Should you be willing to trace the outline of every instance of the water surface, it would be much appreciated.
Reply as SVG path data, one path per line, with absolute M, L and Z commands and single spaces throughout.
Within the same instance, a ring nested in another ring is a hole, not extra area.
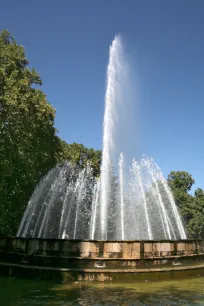
M 51 282 L 43 281 L 19 279 L 10 277 L 0 277 L 0 306 L 35 306 L 39 305 L 68 306 L 99 306 L 103 305 L 112 306 L 156 305 L 204 305 L 204 277 L 199 277 L 192 279 L 188 279 L 176 281 L 151 282 L 143 283 L 104 283 L 83 283 L 61 284 L 56 284 Z

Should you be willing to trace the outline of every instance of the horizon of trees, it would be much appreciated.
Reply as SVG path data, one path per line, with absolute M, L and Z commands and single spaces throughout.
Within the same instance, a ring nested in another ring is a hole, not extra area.
M 21 219 L 30 197 L 36 185 L 45 174 L 59 163 L 69 161 L 82 168 L 89 162 L 91 165 L 95 176 L 100 176 L 101 150 L 95 150 L 76 143 L 68 144 L 57 135 L 57 131 L 54 125 L 55 114 L 55 110 L 49 103 L 45 94 L 38 87 L 42 85 L 42 81 L 36 70 L 28 67 L 29 62 L 26 57 L 24 48 L 16 43 L 16 42 L 9 32 L 5 30 L 0 35 L 0 236 L 15 236 Z M 204 238 L 204 191 L 198 188 L 192 196 L 189 192 L 195 182 L 191 175 L 184 171 L 172 171 L 168 177 L 168 183 L 172 191 L 189 237 L 198 238 Z

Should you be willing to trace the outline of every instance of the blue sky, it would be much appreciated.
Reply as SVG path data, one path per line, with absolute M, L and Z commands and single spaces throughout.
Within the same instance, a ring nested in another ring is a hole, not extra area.
M 43 89 L 47 96 L 49 101 L 56 109 L 56 126 L 59 131 L 59 135 L 69 143 L 77 142 L 100 150 L 102 141 L 102 123 L 103 119 L 106 69 L 108 60 L 108 49 L 115 34 L 120 32 L 133 59 L 133 68 L 136 75 L 135 84 L 139 91 L 139 104 L 140 130 L 142 141 L 140 145 L 140 150 L 155 159 L 166 175 L 172 170 L 184 170 L 190 172 L 196 180 L 196 186 L 204 188 L 203 174 L 204 170 L 203 156 L 204 148 L 204 40 L 203 36 L 204 28 L 204 1 L 200 0 L 139 0 L 66 0 L 54 1 L 0 0 L 0 30 L 8 29 L 19 43 L 24 46 L 31 66 L 36 68 L 44 82 Z

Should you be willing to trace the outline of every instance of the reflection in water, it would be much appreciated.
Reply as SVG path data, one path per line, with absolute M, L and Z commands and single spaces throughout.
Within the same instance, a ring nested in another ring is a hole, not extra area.
M 25 280 L 12 278 L 0 277 L 0 305 L 3 306 L 34 306 L 41 305 L 76 306 L 99 306 L 103 305 L 110 306 L 124 306 L 147 305 L 204 305 L 204 278 L 199 277 L 192 279 L 188 279 L 176 281 L 151 282 L 145 283 L 113 283 L 77 283 L 60 285 L 41 281 Z

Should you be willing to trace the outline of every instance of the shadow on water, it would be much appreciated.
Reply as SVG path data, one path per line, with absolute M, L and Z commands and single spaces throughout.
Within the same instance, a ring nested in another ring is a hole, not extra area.
M 103 305 L 110 306 L 161 305 L 204 305 L 204 278 L 186 279 L 187 280 L 175 281 L 151 282 L 138 284 L 134 283 L 83 283 L 61 284 L 57 285 L 50 282 L 25 280 L 5 277 L 0 277 L 0 306 L 34 306 L 41 305 L 76 306 L 99 306 Z

